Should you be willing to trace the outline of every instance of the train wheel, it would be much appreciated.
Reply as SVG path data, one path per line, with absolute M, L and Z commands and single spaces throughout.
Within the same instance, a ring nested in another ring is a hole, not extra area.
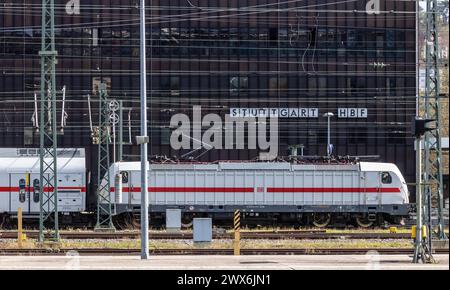
M 367 215 L 362 215 L 364 216 L 360 216 L 356 217 L 356 222 L 359 227 L 364 228 L 369 228 L 373 226 L 374 225 L 374 221 L 371 221 L 369 220 Z
M 315 227 L 320 228 L 324 228 L 328 226 L 330 224 L 331 220 L 331 214 L 327 213 L 317 213 L 313 214 L 313 219 L 312 223 Z
M 131 230 L 140 228 L 140 218 L 136 217 L 138 216 L 132 213 L 128 213 L 124 215 L 124 220 L 123 218 L 124 223 L 124 227 L 127 229 L 131 229 Z
M 0 229 L 9 229 L 10 227 L 10 221 L 9 216 L 6 212 L 5 214 L 0 214 Z
M 182 228 L 188 229 L 193 227 L 193 217 L 187 216 L 185 216 L 182 220 L 181 224 Z

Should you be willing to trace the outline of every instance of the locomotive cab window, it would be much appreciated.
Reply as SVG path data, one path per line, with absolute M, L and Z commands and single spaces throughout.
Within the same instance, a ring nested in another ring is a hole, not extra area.
M 381 174 L 381 180 L 383 184 L 391 184 L 392 182 L 392 177 L 390 173 L 388 172 L 384 172 L 382 173 Z

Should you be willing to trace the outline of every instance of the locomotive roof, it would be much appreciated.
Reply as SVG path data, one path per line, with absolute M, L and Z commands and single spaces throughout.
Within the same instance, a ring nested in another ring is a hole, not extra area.
M 362 162 L 355 164 L 293 164 L 286 162 L 222 162 L 217 163 L 179 163 L 151 164 L 150 167 L 153 170 L 213 170 L 279 170 L 288 170 L 333 170 L 366 171 L 386 171 L 400 173 L 400 172 L 395 164 L 368 162 Z M 140 170 L 140 162 L 122 162 L 115 165 L 119 166 L 119 170 Z

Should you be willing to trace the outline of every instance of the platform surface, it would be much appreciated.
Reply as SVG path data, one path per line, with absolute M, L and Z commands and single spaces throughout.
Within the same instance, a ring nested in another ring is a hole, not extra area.
M 436 255 L 437 264 L 430 265 L 412 264 L 410 255 L 383 255 L 371 254 L 365 255 L 325 256 L 242 256 L 238 257 L 230 256 L 154 256 L 147 260 L 142 260 L 136 256 L 78 256 L 74 252 L 71 256 L 0 256 L 0 269 L 34 269 L 38 270 L 49 269 L 113 269 L 117 270 L 124 269 L 175 270 L 201 270 L 205 269 L 216 270 L 310 270 L 333 269 L 341 270 L 356 269 L 368 270 L 377 269 L 401 269 L 408 270 L 412 269 L 449 270 L 449 255 Z

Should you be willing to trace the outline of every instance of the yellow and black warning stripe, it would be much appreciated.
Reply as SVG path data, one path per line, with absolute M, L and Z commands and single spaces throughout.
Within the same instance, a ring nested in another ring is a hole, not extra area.
M 240 210 L 236 210 L 234 213 L 234 230 L 236 231 L 240 231 L 241 223 L 241 215 Z

